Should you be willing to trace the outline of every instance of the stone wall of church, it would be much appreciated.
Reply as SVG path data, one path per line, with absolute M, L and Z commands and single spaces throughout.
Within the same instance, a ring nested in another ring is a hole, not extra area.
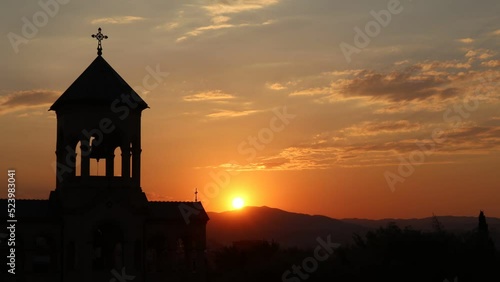
M 108 204 L 100 205 L 84 214 L 78 215 L 67 215 L 64 219 L 64 240 L 65 251 L 64 258 L 67 262 L 65 266 L 65 281 L 102 281 L 108 282 L 115 278 L 116 274 L 124 272 L 129 275 L 135 276 L 134 282 L 144 281 L 141 276 L 142 266 L 140 262 L 142 247 L 140 243 L 143 239 L 143 227 L 144 217 L 132 214 L 124 208 Z
M 205 251 L 206 247 L 205 228 L 205 223 L 192 223 L 187 225 L 183 222 L 177 222 L 173 223 L 165 221 L 150 222 L 145 225 L 145 258 L 144 256 L 145 276 L 147 281 L 164 281 L 160 279 L 170 278 L 173 281 L 205 281 L 206 267 Z
M 61 263 L 63 262 L 61 257 L 62 249 L 61 241 L 62 239 L 62 229 L 60 223 L 51 221 L 43 220 L 24 221 L 19 220 L 16 226 L 15 255 L 16 253 L 16 281 L 28 281 L 47 282 L 58 281 L 62 271 Z M 1 270 L 2 276 L 7 275 L 6 260 L 6 256 L 1 258 Z M 2 240 L 0 247 L 2 254 L 8 254 L 9 247 L 6 241 Z M 6 230 L 7 225 L 4 223 L 0 225 L 0 230 Z M 6 276 L 0 281 L 8 281 Z

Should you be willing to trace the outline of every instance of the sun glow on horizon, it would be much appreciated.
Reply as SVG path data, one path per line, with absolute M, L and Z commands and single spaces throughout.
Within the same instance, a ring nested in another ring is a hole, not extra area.
M 236 209 L 241 209 L 245 205 L 244 201 L 241 197 L 237 197 L 233 199 L 232 204 L 233 208 Z

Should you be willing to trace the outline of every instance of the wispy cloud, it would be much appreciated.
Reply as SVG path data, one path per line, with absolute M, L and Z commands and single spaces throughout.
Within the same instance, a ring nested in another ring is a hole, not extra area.
M 310 96 L 323 95 L 327 95 L 332 93 L 332 89 L 328 87 L 324 87 L 322 88 L 312 88 L 295 91 L 289 94 L 289 96 Z
M 226 0 L 216 0 L 200 7 L 205 10 L 210 19 L 211 24 L 210 24 L 192 29 L 176 39 L 176 42 L 182 42 L 191 37 L 199 36 L 209 31 L 249 27 L 263 26 L 271 24 L 276 20 L 270 19 L 262 22 L 260 21 L 249 22 L 248 19 L 243 22 L 235 22 L 233 19 L 235 15 L 245 12 L 259 10 L 278 3 L 278 0 L 240 0 L 236 1 Z
M 425 99 L 436 95 L 445 98 L 455 95 L 459 90 L 447 85 L 450 79 L 443 75 L 422 74 L 418 68 L 408 68 L 402 71 L 396 71 L 386 74 L 373 71 L 365 71 L 357 75 L 351 79 L 345 79 L 335 82 L 333 87 L 337 89 L 345 96 L 368 96 L 374 98 L 381 98 L 393 101 L 400 101 L 404 100 L 409 101 L 414 100 Z
M 179 27 L 180 25 L 180 23 L 178 22 L 169 22 L 155 27 L 156 29 L 160 29 L 164 30 L 169 31 L 173 30 Z
M 398 61 L 393 64 L 396 66 L 400 66 L 406 64 L 410 63 L 409 62 L 409 60 L 400 60 L 402 61 Z
M 143 17 L 135 16 L 121 16 L 117 17 L 111 17 L 101 18 L 95 19 L 91 21 L 91 24 L 127 24 L 135 22 L 144 20 L 144 18 Z
M 269 89 L 278 91 L 281 90 L 287 89 L 288 88 L 284 85 L 280 83 L 266 83 L 266 87 Z
M 393 121 L 389 120 L 390 121 L 368 121 L 346 128 L 341 131 L 348 136 L 371 136 L 383 134 L 394 133 L 405 133 L 417 131 L 422 128 L 421 124 L 408 121 L 409 120 L 397 120 Z
M 426 62 L 416 64 L 415 66 L 421 68 L 423 72 L 424 71 L 436 70 L 443 69 L 468 69 L 472 67 L 471 63 L 466 62 L 462 62 L 458 60 L 454 60 L 452 61 L 424 61 Z
M 236 98 L 232 95 L 224 92 L 220 90 L 209 90 L 211 91 L 206 91 L 197 93 L 192 95 L 184 96 L 183 99 L 184 101 L 193 102 L 210 101 L 215 102 L 219 102 L 225 100 L 232 99 Z
M 229 21 L 232 18 L 225 16 L 216 16 L 212 18 L 212 21 L 214 25 L 220 25 L 225 23 Z
M 456 156 L 469 155 L 481 155 L 488 154 L 492 151 L 500 151 L 500 126 L 482 126 L 472 125 L 459 128 L 445 130 L 442 144 L 436 144 L 429 139 L 409 137 L 396 140 L 380 140 L 370 139 L 365 142 L 355 143 L 349 143 L 343 138 L 335 138 L 330 134 L 322 134 L 301 145 L 284 148 L 277 155 L 264 156 L 251 163 L 242 165 L 233 163 L 225 163 L 213 166 L 220 169 L 240 171 L 285 170 L 297 170 L 326 169 L 338 166 L 345 167 L 366 167 L 399 165 L 400 161 L 398 156 L 406 156 L 411 152 L 425 148 L 432 149 L 432 159 L 427 160 L 424 164 L 448 164 L 457 162 Z M 393 128 L 397 131 L 401 128 Z
M 493 57 L 495 54 L 495 52 L 491 50 L 485 49 L 471 49 L 466 52 L 465 57 L 472 59 L 476 59 L 483 60 Z
M 496 103 L 500 100 L 499 89 L 500 71 L 496 69 L 500 66 L 500 61 L 494 59 L 484 60 L 496 56 L 494 51 L 486 49 L 469 49 L 464 51 L 463 59 L 423 61 L 410 64 L 408 60 L 398 61 L 397 65 L 403 66 L 387 72 L 370 69 L 359 69 L 324 72 L 301 79 L 299 84 L 289 88 L 291 97 L 309 97 L 313 101 L 320 104 L 346 102 L 350 101 L 361 106 L 373 106 L 374 113 L 384 114 L 425 111 L 432 112 L 445 110 L 449 105 L 463 99 L 468 99 L 473 95 L 479 102 Z M 488 90 L 476 93 L 479 88 Z
M 500 67 L 500 60 L 488 60 L 490 61 L 482 62 L 481 65 L 484 66 L 492 68 L 499 67 Z
M 56 91 L 46 90 L 28 90 L 24 91 L 18 91 L 10 93 L 0 98 L 0 114 L 4 114 L 6 113 L 44 106 L 48 106 L 54 102 L 58 98 L 61 93 Z
M 227 0 L 216 0 L 215 3 L 211 3 L 203 7 L 212 15 L 229 14 L 239 13 L 247 11 L 258 10 L 278 3 L 278 0 L 241 0 L 237 1 Z
M 241 111 L 225 110 L 218 110 L 218 111 L 206 115 L 206 117 L 213 119 L 230 118 L 245 116 L 246 116 L 260 112 L 257 110 L 245 110 Z
M 471 38 L 460 38 L 462 39 L 458 39 L 457 41 L 462 43 L 469 44 L 474 42 L 475 40 Z
M 169 19 L 167 22 L 155 26 L 155 29 L 159 30 L 170 31 L 177 29 L 181 27 L 185 21 L 184 17 L 185 13 L 184 9 L 181 9 L 176 12 L 174 17 Z
M 224 22 L 222 23 L 199 27 L 193 30 L 186 33 L 182 36 L 176 39 L 176 42 L 181 42 L 191 37 L 195 37 L 200 35 L 208 31 L 219 30 L 226 29 L 243 27 L 258 26 L 266 25 L 269 23 L 262 23 L 252 24 L 248 23 L 234 24 Z

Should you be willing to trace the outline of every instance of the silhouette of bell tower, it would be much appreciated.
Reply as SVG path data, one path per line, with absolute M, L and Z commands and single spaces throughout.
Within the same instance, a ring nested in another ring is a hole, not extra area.
M 54 103 L 49 110 L 55 111 L 57 116 L 56 159 L 56 190 L 65 190 L 83 188 L 131 188 L 140 189 L 141 151 L 141 112 L 149 106 L 103 58 L 101 41 L 107 38 L 99 28 L 98 33 L 91 36 L 98 40 L 97 57 L 87 68 Z M 90 164 L 92 160 L 96 160 L 98 165 L 105 162 L 103 175 L 91 175 Z M 121 158 L 121 175 L 115 175 L 115 158 Z M 121 154 L 115 155 L 116 148 Z

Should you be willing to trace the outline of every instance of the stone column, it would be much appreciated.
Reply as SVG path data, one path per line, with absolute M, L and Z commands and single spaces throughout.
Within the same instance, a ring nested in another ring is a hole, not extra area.
M 90 174 L 90 156 L 89 158 L 90 152 L 90 142 L 88 138 L 87 138 L 80 140 L 81 144 L 80 146 L 81 156 L 81 176 L 84 177 L 88 177 Z
M 122 159 L 122 177 L 126 178 L 130 178 L 130 146 L 128 142 L 127 145 L 121 147 L 122 155 L 121 153 Z
M 132 177 L 134 185 L 138 186 L 139 188 L 140 184 L 140 169 L 141 167 L 140 162 L 141 148 L 134 144 L 132 150 Z
M 114 175 L 114 158 L 115 156 L 112 152 L 111 155 L 106 158 L 106 176 L 109 177 L 113 177 Z

